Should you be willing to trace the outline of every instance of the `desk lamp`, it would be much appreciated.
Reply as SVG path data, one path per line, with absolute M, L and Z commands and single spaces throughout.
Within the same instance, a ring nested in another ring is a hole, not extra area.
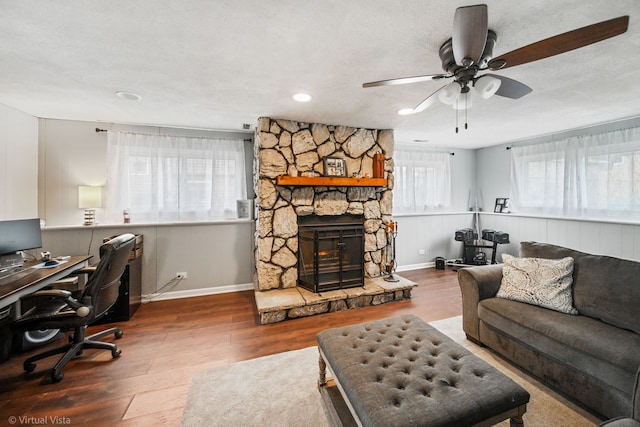
M 78 192 L 79 208 L 84 209 L 84 221 L 83 225 L 88 226 L 95 225 L 95 209 L 102 207 L 102 187 L 98 186 L 78 186 Z

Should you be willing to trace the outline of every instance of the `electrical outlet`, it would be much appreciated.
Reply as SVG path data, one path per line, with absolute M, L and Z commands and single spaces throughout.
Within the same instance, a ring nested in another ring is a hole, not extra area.
M 420 249 L 419 251 L 419 255 L 425 255 L 425 251 L 424 249 Z
M 186 279 L 188 276 L 187 272 L 177 272 L 175 278 L 178 279 Z

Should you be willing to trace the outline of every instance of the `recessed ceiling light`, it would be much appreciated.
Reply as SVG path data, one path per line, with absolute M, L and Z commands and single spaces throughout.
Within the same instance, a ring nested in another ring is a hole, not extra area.
M 400 115 L 407 115 L 412 114 L 414 113 L 414 109 L 410 108 L 405 108 L 398 111 L 399 116 Z
M 293 95 L 293 99 L 298 102 L 307 102 L 311 100 L 311 96 L 309 94 L 303 93 L 298 93 Z
M 136 101 L 141 99 L 141 96 L 135 93 L 123 91 L 117 91 L 116 94 L 119 97 L 128 100 L 136 100 Z

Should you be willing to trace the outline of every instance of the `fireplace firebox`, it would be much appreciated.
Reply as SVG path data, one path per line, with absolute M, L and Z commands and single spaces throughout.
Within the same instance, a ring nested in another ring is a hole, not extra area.
M 364 282 L 364 217 L 355 215 L 325 216 L 310 215 L 298 218 L 298 238 L 299 243 L 298 258 L 298 286 L 316 293 L 327 291 L 363 286 Z

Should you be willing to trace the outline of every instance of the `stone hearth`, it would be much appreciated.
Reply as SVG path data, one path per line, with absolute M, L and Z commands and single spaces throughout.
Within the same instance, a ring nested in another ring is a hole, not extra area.
M 377 305 L 401 300 L 410 299 L 412 289 L 416 284 L 395 274 L 399 282 L 387 282 L 382 277 L 365 279 L 365 285 L 361 287 L 318 293 L 314 293 L 300 287 L 267 291 L 255 291 L 255 298 L 261 324 L 267 324 L 276 323 L 288 319 L 292 319 L 326 313 Z

